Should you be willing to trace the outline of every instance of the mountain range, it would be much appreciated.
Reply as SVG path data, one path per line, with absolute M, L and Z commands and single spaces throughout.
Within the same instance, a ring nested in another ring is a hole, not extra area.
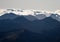
M 40 12 L 34 11 L 34 16 L 30 11 L 29 9 L 28 11 L 28 15 L 27 12 L 25 10 L 21 11 L 21 12 L 25 11 L 24 13 L 26 14 L 24 15 L 19 14 L 21 13 L 17 14 L 17 11 L 16 13 L 12 11 L 15 11 L 13 10 L 10 9 L 8 12 L 5 11 L 0 14 L 4 14 L 0 16 L 0 35 L 1 33 L 0 38 L 0 42 L 60 42 L 60 15 L 55 13 L 51 13 L 47 14 L 46 12 L 42 13 Z M 11 10 L 11 12 L 9 11 Z M 18 11 L 19 11 L 19 10 L 18 9 Z M 32 10 L 31 9 L 31 11 L 32 11 Z M 31 13 L 31 14 L 30 15 L 30 13 Z M 45 15 L 45 13 L 46 13 L 46 14 Z

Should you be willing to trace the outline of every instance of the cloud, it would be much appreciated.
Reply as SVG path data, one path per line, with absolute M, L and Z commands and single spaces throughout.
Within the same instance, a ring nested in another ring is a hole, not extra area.
M 5 13 L 10 13 L 10 12 L 14 13 L 18 15 L 33 15 L 34 16 L 38 14 L 43 14 L 47 16 L 45 17 L 49 17 L 51 14 L 52 13 L 54 12 L 42 10 L 25 10 L 21 9 L 19 12 L 17 9 L 0 9 L 0 16 L 2 12 L 3 14 L 5 10 Z M 15 11 L 12 11 L 13 10 Z M 22 11 L 24 12 L 21 12 Z
M 60 10 L 58 10 L 54 12 L 57 13 L 59 16 L 60 14 Z
M 57 15 L 55 14 L 60 15 L 60 10 L 55 11 L 55 12 L 43 10 L 37 10 L 31 9 L 33 10 L 29 10 L 25 9 L 27 10 L 23 9 L 0 9 L 0 16 L 4 15 L 6 13 L 13 13 L 17 15 L 22 15 L 27 16 L 29 17 L 25 17 L 30 20 L 35 20 L 35 18 L 39 19 L 40 20 L 45 19 L 43 18 L 50 17 L 52 14 Z M 32 15 L 33 17 L 30 16 L 30 17 L 27 15 Z M 58 19 L 60 19 L 59 16 Z M 55 17 L 56 17 L 57 16 L 55 16 Z
M 33 11 L 29 10 L 25 10 L 22 12 L 20 12 L 22 16 L 23 15 L 33 15 L 35 13 Z
M 3 9 L 0 9 L 0 16 L 4 14 L 2 13 L 7 10 Z
M 5 9 L 0 9 L 0 13 L 2 13 L 4 10 Z

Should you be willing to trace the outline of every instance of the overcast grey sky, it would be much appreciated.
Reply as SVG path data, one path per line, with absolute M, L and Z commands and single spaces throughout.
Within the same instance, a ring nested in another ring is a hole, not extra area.
M 44 10 L 48 10 L 52 11 L 59 10 L 60 8 L 60 0 L 0 0 L 0 8 L 11 8 L 24 9 L 37 9 Z

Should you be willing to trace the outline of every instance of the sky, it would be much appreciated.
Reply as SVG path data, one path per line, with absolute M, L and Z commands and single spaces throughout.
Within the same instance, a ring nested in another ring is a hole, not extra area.
M 60 10 L 60 0 L 0 0 L 0 8 L 5 9 L 10 8 L 23 9 L 30 9 L 43 10 L 48 10 L 53 11 Z

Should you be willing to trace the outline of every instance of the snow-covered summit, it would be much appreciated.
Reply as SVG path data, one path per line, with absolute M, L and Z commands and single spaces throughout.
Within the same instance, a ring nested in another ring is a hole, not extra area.
M 60 10 L 55 11 L 55 12 L 42 10 L 32 10 L 34 9 L 29 10 L 25 9 L 27 10 L 23 9 L 0 9 L 0 14 L 6 12 L 6 13 L 10 13 L 10 12 L 18 14 L 19 13 L 22 15 L 35 15 L 34 13 L 36 13 L 36 15 L 38 14 L 50 15 L 52 12 L 53 14 L 56 13 L 60 14 Z
M 33 15 L 34 16 L 39 14 L 43 14 L 47 16 L 48 17 L 52 14 L 50 13 L 54 13 L 55 12 L 48 11 L 36 10 L 31 10 L 19 9 L 0 9 L 0 17 L 1 15 L 1 14 L 10 13 L 14 13 L 18 15 Z
M 31 9 L 31 10 L 19 9 L 0 9 L 0 16 L 3 16 L 4 14 L 9 13 L 7 14 L 11 13 L 15 13 L 13 14 L 21 16 L 22 15 L 29 20 L 32 21 L 36 19 L 41 20 L 47 17 L 52 17 L 52 18 L 57 20 L 57 18 L 59 22 L 60 20 L 60 10 L 54 11 L 56 12 L 42 10 L 35 10 Z M 4 16 L 4 18 L 1 17 L 0 19 L 8 19 L 9 18 L 10 20 L 10 18 L 9 14 L 7 17 Z M 13 18 L 14 20 L 15 16 L 14 16 L 12 17 L 11 18 L 12 19 Z M 32 16 L 27 16 L 30 15 Z M 52 14 L 53 14 L 53 15 L 52 16 Z M 25 17 L 26 16 L 28 17 Z

